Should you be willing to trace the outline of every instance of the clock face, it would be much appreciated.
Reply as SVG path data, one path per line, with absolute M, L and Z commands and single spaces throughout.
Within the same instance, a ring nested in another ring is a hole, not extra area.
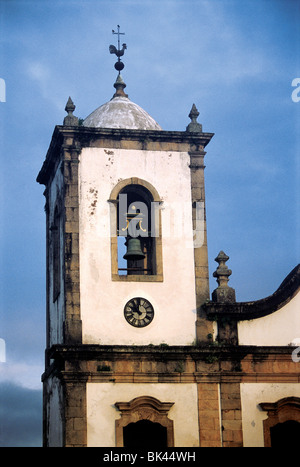
M 144 327 L 151 323 L 154 317 L 154 311 L 153 307 L 149 301 L 143 298 L 139 297 L 135 297 L 127 302 L 124 308 L 124 315 L 127 322 L 133 326 L 138 327 Z

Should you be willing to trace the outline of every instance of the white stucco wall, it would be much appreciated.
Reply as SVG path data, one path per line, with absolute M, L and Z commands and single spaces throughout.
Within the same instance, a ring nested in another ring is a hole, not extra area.
M 300 384 L 276 383 L 241 383 L 241 397 L 242 409 L 243 427 L 244 447 L 264 447 L 263 422 L 267 417 L 267 413 L 261 410 L 258 404 L 265 402 L 269 402 L 273 403 L 285 397 L 300 397 Z
M 253 320 L 247 321 L 242 321 L 238 323 L 239 345 L 280 346 L 290 345 L 295 339 L 300 339 L 300 292 L 294 298 L 279 310 L 267 316 Z
M 88 447 L 114 447 L 116 442 L 115 437 L 115 421 L 121 417 L 120 412 L 113 406 L 117 402 L 128 402 L 137 397 L 144 395 L 155 397 L 162 402 L 174 402 L 174 406 L 170 409 L 168 418 L 174 421 L 174 441 L 175 447 L 195 447 L 199 446 L 199 438 L 197 394 L 197 388 L 196 384 L 174 384 L 168 383 L 142 384 L 119 383 L 121 384 L 107 383 L 87 383 L 87 443 Z
M 164 342 L 169 344 L 188 345 L 194 341 L 196 315 L 194 265 L 192 236 L 191 189 L 189 162 L 189 154 L 154 151 L 122 150 L 95 148 L 84 148 L 80 157 L 80 276 L 81 312 L 83 327 L 83 343 L 119 344 L 159 344 Z M 110 205 L 107 201 L 112 190 L 118 182 L 131 177 L 137 177 L 146 181 L 153 185 L 163 200 L 162 213 L 163 259 L 163 282 L 115 282 L 111 280 L 110 215 Z M 154 307 L 155 317 L 151 324 L 142 329 L 137 329 L 129 325 L 124 318 L 123 311 L 125 303 L 134 296 L 140 296 L 149 300 Z M 178 215 L 184 211 L 184 220 L 175 227 Z M 185 235 L 179 230 L 184 225 Z

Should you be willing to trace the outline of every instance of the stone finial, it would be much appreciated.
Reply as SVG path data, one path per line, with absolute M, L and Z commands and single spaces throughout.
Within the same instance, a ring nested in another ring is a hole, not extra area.
M 193 132 L 202 132 L 202 125 L 197 122 L 197 119 L 199 115 L 199 113 L 195 105 L 194 103 L 188 117 L 191 119 L 191 123 L 186 127 L 186 131 Z
M 212 300 L 215 302 L 219 302 L 232 303 L 236 301 L 235 294 L 235 290 L 228 286 L 229 277 L 232 273 L 225 263 L 228 261 L 229 257 L 222 250 L 215 259 L 215 260 L 219 265 L 213 275 L 217 279 L 218 287 L 213 291 L 212 296 Z
M 65 126 L 76 126 L 79 124 L 79 120 L 75 115 L 74 117 L 73 113 L 76 107 L 73 102 L 70 96 L 65 107 L 65 111 L 69 113 L 68 114 L 64 119 L 63 124 Z
M 114 85 L 114 86 L 116 90 L 115 95 L 114 93 L 113 98 L 116 97 L 124 97 L 128 98 L 128 96 L 124 91 L 124 87 L 125 89 L 126 85 L 123 80 L 121 75 L 119 74 Z

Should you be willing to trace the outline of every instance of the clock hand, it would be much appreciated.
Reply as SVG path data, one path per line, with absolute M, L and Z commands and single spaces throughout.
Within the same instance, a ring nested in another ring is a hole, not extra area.
M 140 310 L 141 305 L 142 307 L 141 303 L 141 299 L 139 299 L 138 308 L 138 313 L 140 317 L 143 313 L 144 312 Z
M 134 301 L 134 312 L 136 312 L 139 316 L 143 313 L 139 310 L 139 304 L 136 304 Z

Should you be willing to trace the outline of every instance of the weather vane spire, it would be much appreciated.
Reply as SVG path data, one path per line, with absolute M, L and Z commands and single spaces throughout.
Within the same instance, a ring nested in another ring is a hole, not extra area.
M 120 31 L 120 27 L 118 24 L 117 27 L 118 29 L 116 33 L 113 29 L 112 32 L 112 34 L 114 34 L 118 35 L 118 50 L 114 45 L 110 45 L 109 48 L 109 50 L 111 54 L 115 54 L 118 58 L 118 60 L 115 64 L 114 66 L 116 70 L 120 72 L 124 67 L 124 65 L 120 57 L 124 55 L 124 53 L 127 48 L 126 44 L 124 42 L 122 45 L 122 49 L 120 49 L 120 35 L 125 35 L 125 33 L 121 33 Z

